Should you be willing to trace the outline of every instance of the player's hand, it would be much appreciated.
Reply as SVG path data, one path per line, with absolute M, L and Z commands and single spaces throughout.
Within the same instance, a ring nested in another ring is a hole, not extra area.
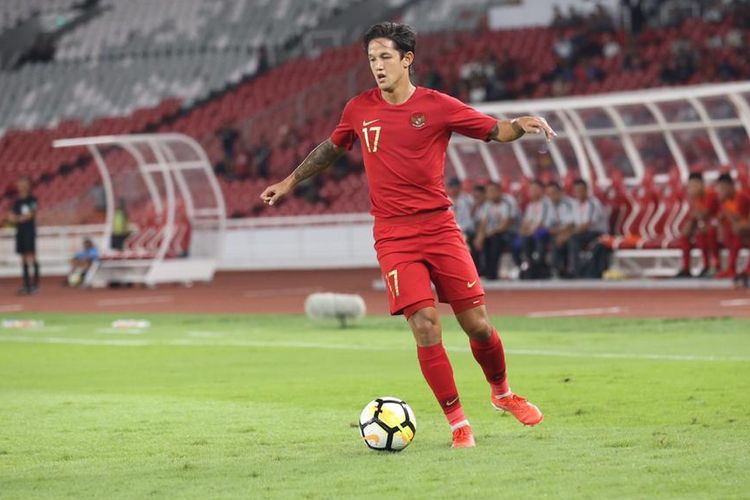
M 545 118 L 538 116 L 524 116 L 515 119 L 518 124 L 526 133 L 535 134 L 544 134 L 547 140 L 550 141 L 558 134 L 550 127 Z
M 267 187 L 260 196 L 264 203 L 268 205 L 274 205 L 290 192 L 293 186 L 289 179 L 285 179 L 285 180 Z

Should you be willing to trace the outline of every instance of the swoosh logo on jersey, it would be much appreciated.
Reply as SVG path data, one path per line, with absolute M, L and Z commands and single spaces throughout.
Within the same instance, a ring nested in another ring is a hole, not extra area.
M 376 122 L 380 121 L 380 119 L 374 119 L 376 120 L 366 121 L 363 120 L 363 127 L 367 127 L 369 125 Z
M 458 395 L 457 397 L 450 401 L 448 401 L 446 402 L 446 406 L 451 406 L 457 402 L 459 398 Z
M 477 280 L 475 280 L 471 282 L 467 282 L 467 288 L 472 288 L 477 282 Z

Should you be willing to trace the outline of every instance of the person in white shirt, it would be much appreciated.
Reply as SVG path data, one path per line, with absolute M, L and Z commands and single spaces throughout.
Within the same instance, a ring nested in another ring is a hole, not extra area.
M 582 261 L 581 254 L 582 250 L 592 249 L 597 242 L 600 236 L 607 232 L 607 217 L 601 202 L 595 197 L 589 194 L 588 185 L 584 179 L 576 179 L 573 188 L 574 201 L 573 214 L 574 225 L 572 233 L 567 242 L 567 248 L 569 263 L 569 270 L 574 277 L 583 277 L 590 274 L 585 271 L 584 267 L 587 263 Z
M 474 198 L 471 194 L 464 192 L 461 188 L 461 182 L 456 176 L 447 181 L 446 190 L 452 202 L 452 209 L 455 215 L 456 221 L 464 236 L 465 241 L 471 241 L 476 233 L 476 225 L 473 213 L 474 203 Z
M 519 215 L 518 204 L 512 196 L 503 193 L 501 187 L 498 183 L 490 183 L 487 187 L 487 201 L 481 210 L 480 219 L 477 235 L 474 240 L 474 248 L 483 250 L 484 262 L 484 276 L 491 280 L 498 279 L 500 261 L 503 251 L 512 251 L 519 227 Z
M 544 194 L 544 184 L 538 180 L 532 180 L 529 187 L 529 201 L 524 212 L 519 235 L 516 241 L 516 246 L 522 254 L 521 273 L 521 279 L 537 279 L 549 277 L 549 269 L 546 259 L 546 255 L 550 240 L 550 230 L 554 216 L 552 203 Z
M 564 194 L 559 183 L 552 181 L 546 185 L 546 194 L 551 203 L 552 217 L 550 228 L 551 241 L 553 250 L 553 270 L 559 277 L 566 277 L 567 255 L 567 243 L 573 232 L 574 223 L 573 210 L 574 203 L 572 199 Z

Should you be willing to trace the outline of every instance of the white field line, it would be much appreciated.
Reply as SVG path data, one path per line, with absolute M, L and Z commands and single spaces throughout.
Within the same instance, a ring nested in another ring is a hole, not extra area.
M 169 295 L 163 295 L 161 296 L 153 296 L 131 297 L 112 299 L 104 299 L 96 301 L 96 305 L 100 307 L 115 306 L 121 306 L 156 303 L 164 303 L 173 301 L 173 296 Z
M 202 338 L 215 338 L 224 337 L 225 335 L 221 333 L 217 332 L 207 331 L 187 331 L 187 335 L 191 337 Z
M 254 290 L 250 290 L 243 293 L 243 297 L 249 298 L 266 297 L 275 297 L 289 295 L 304 295 L 323 291 L 323 287 L 298 287 L 296 288 L 268 289 Z
M 613 307 L 578 309 L 567 309 L 551 311 L 540 311 L 528 313 L 526 317 L 533 318 L 567 317 L 582 316 L 590 316 L 612 314 L 618 314 L 626 312 L 629 309 L 625 307 L 613 306 Z
M 735 307 L 750 306 L 750 299 L 733 299 L 729 300 L 724 300 L 720 301 L 720 307 Z
M 101 334 L 119 334 L 134 335 L 138 335 L 142 334 L 147 331 L 143 329 L 132 329 L 110 328 L 100 328 L 95 331 Z
M 278 341 L 223 340 L 211 341 L 192 339 L 175 339 L 162 341 L 142 339 L 107 339 L 51 337 L 10 336 L 0 335 L 0 342 L 52 344 L 62 344 L 121 347 L 144 346 L 175 346 L 222 347 L 279 348 L 346 350 L 355 351 L 397 351 L 412 350 L 404 348 L 348 344 L 304 342 Z M 607 359 L 623 359 L 673 361 L 739 362 L 750 362 L 750 357 L 736 356 L 712 356 L 648 353 L 598 353 L 575 351 L 520 349 L 512 349 L 507 351 L 510 355 Z M 450 352 L 470 352 L 469 348 L 465 346 L 448 347 Z
M 25 307 L 21 304 L 10 304 L 6 305 L 0 305 L 0 313 L 13 312 L 18 312 L 23 310 L 24 308 Z

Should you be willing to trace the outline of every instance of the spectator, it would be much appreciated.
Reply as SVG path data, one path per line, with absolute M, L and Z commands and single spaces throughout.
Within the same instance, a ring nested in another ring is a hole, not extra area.
M 67 284 L 72 287 L 78 286 L 84 282 L 86 276 L 92 265 L 99 259 L 98 251 L 90 238 L 85 238 L 83 241 L 83 250 L 75 254 L 75 255 L 71 261 L 71 270 L 68 275 Z
M 444 81 L 442 76 L 435 66 L 430 66 L 429 70 L 425 76 L 424 81 L 424 85 L 425 87 L 440 91 L 443 91 L 444 87 Z
M 224 159 L 228 161 L 230 164 L 234 161 L 235 155 L 235 149 L 239 136 L 239 132 L 227 121 L 217 132 L 217 136 L 220 140 L 222 145 L 222 150 L 224 154 Z
M 22 177 L 17 183 L 17 197 L 7 218 L 16 228 L 16 253 L 20 255 L 22 265 L 23 285 L 18 291 L 18 295 L 31 295 L 37 293 L 39 288 L 39 266 L 36 254 L 36 226 L 35 222 L 38 206 L 37 199 L 32 195 L 31 182 L 28 177 Z M 29 272 L 33 268 L 33 278 Z
M 605 34 L 603 41 L 603 47 L 602 52 L 605 58 L 610 59 L 618 55 L 621 49 L 620 45 L 612 34 Z
M 682 270 L 677 274 L 677 278 L 691 277 L 690 266 L 690 253 L 693 248 L 700 248 L 703 259 L 703 267 L 698 277 L 712 276 L 720 266 L 717 238 L 715 223 L 719 210 L 719 201 L 714 191 L 706 191 L 702 174 L 698 172 L 692 172 L 689 177 L 687 185 L 687 200 L 689 204 L 689 211 L 681 229 L 680 246 L 683 253 Z
M 601 245 L 595 248 L 597 241 L 607 230 L 607 217 L 601 204 L 595 196 L 590 195 L 588 185 L 585 180 L 579 178 L 575 180 L 573 188 L 574 200 L 574 225 L 572 234 L 568 240 L 567 247 L 569 266 L 569 270 L 574 277 L 594 277 L 601 274 L 606 268 L 606 263 L 601 260 L 606 257 L 595 252 L 591 259 L 585 262 L 581 257 L 582 250 L 596 250 L 600 253 L 602 249 Z
M 544 279 L 549 278 L 550 274 L 546 259 L 546 255 L 550 240 L 550 230 L 552 223 L 553 211 L 550 200 L 544 196 L 544 186 L 541 181 L 535 179 L 529 185 L 529 202 L 525 209 L 521 225 L 519 237 L 516 241 L 516 247 L 522 252 L 521 279 Z
M 482 245 L 475 245 L 478 230 L 484 213 L 488 204 L 485 185 L 477 184 L 472 188 L 472 201 L 471 214 L 474 231 L 470 239 L 466 239 L 470 247 L 472 258 L 479 274 L 484 276 L 484 258 Z
M 267 137 L 264 134 L 260 139 L 259 144 L 252 154 L 254 158 L 252 162 L 256 170 L 255 171 L 256 175 L 265 179 L 269 177 L 270 167 L 270 162 L 272 151 Z
M 474 243 L 475 248 L 482 250 L 484 257 L 484 273 L 487 278 L 493 280 L 498 279 L 501 258 L 504 251 L 513 251 L 513 244 L 518 234 L 519 212 L 517 202 L 509 195 L 503 193 L 500 184 L 492 182 L 487 186 L 487 202 L 483 210 Z M 514 261 L 518 262 L 518 254 L 514 251 Z
M 553 49 L 558 58 L 563 61 L 567 61 L 572 59 L 574 54 L 574 47 L 572 39 L 566 35 L 561 35 L 554 41 Z
M 120 198 L 113 214 L 112 231 L 110 242 L 110 248 L 117 250 L 123 250 L 125 241 L 130 234 L 129 219 L 126 203 L 124 199 Z
M 750 241 L 750 199 L 736 189 L 734 181 L 730 174 L 726 173 L 719 176 L 717 187 L 719 198 L 721 204 L 718 217 L 719 225 L 719 239 L 729 251 L 728 266 L 717 274 L 716 278 L 737 278 L 736 270 L 739 252 L 743 246 L 747 246 Z M 747 281 L 747 276 L 750 271 L 750 261 L 747 266 L 739 277 Z
M 567 277 L 567 273 L 565 264 L 567 261 L 567 243 L 570 237 L 573 233 L 574 216 L 573 215 L 573 200 L 563 194 L 560 184 L 556 182 L 549 182 L 546 188 L 546 194 L 550 201 L 552 213 L 550 224 L 550 233 L 553 250 L 553 270 L 559 277 Z
M 473 240 L 476 234 L 476 226 L 472 212 L 474 204 L 474 199 L 472 195 L 462 192 L 461 185 L 461 181 L 456 177 L 452 177 L 447 184 L 447 192 L 452 202 L 452 208 L 458 225 L 462 232 L 465 241 L 469 242 Z

